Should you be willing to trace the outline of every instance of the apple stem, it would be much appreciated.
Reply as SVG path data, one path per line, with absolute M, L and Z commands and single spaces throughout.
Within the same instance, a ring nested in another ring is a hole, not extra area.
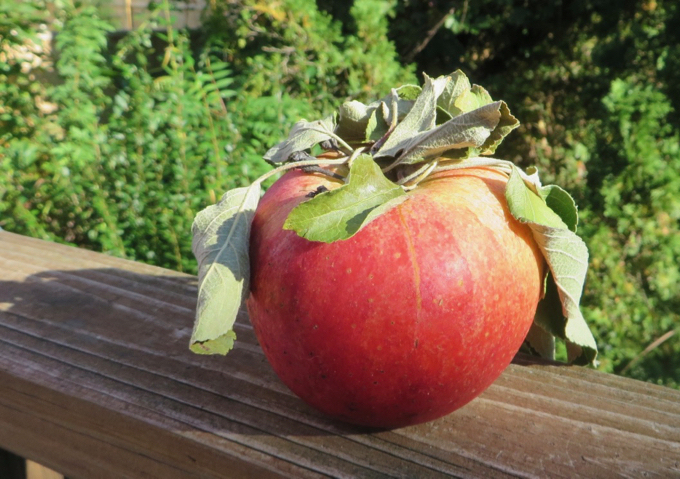
M 399 180 L 397 184 L 401 185 L 406 191 L 413 189 L 423 180 L 428 176 L 436 169 L 439 162 L 436 160 L 432 162 L 425 165 L 417 170 L 413 173 Z
M 348 156 L 344 156 L 344 157 L 332 159 L 316 158 L 312 160 L 306 160 L 290 163 L 286 163 L 264 174 L 254 181 L 253 184 L 260 183 L 277 174 L 288 170 L 308 166 L 317 166 L 324 165 L 329 166 L 346 164 L 349 158 Z
M 352 167 L 351 166 L 355 159 L 367 150 L 368 148 L 364 147 L 360 147 L 355 150 L 354 151 L 351 155 L 347 161 L 347 164 L 350 169 Z

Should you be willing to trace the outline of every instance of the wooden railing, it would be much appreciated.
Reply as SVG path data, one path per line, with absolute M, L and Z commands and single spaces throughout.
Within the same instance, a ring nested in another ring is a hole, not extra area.
M 542 363 L 520 356 L 482 396 L 449 416 L 431 423 L 389 431 L 369 431 L 331 421 L 302 403 L 276 378 L 261 352 L 245 314 L 238 319 L 236 348 L 226 357 L 200 357 L 187 351 L 196 295 L 196 277 L 0 231 L 0 447 L 73 478 L 137 478 L 394 477 L 417 478 L 458 477 L 680 477 L 680 392 L 583 368 Z

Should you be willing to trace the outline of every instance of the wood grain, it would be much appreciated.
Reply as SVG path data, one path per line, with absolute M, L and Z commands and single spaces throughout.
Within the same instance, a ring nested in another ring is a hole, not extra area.
M 238 317 L 236 348 L 226 357 L 194 356 L 188 349 L 196 295 L 195 277 L 0 231 L 0 446 L 73 478 L 103 478 L 338 477 L 351 478 L 394 477 L 680 477 L 680 392 L 583 368 L 537 362 L 520 356 L 484 394 L 459 411 L 432 423 L 390 431 L 368 431 L 330 421 L 301 402 L 276 378 L 261 352 L 245 314 Z

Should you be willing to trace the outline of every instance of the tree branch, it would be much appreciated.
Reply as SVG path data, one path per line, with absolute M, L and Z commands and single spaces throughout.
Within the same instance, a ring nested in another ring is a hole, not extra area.
M 435 25 L 429 29 L 422 41 L 417 44 L 404 58 L 406 63 L 410 63 L 414 60 L 415 56 L 423 50 L 436 34 L 443 24 L 448 16 L 454 13 L 455 9 L 456 8 L 452 7 L 435 23 Z

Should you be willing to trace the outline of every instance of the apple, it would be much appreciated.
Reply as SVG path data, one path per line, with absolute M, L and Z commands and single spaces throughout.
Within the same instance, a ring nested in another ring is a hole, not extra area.
M 280 178 L 261 199 L 253 220 L 250 238 L 251 282 L 247 306 L 256 335 L 276 374 L 296 395 L 315 408 L 339 420 L 370 427 L 395 428 L 429 421 L 450 413 L 478 396 L 502 373 L 520 347 L 532 323 L 543 289 L 545 260 L 534 241 L 530 229 L 511 216 L 504 195 L 507 175 L 483 167 L 434 173 L 408 193 L 408 199 L 371 222 L 350 239 L 328 243 L 312 242 L 282 227 L 291 210 L 315 192 L 339 187 L 342 183 L 323 175 L 293 169 Z
M 553 336 L 565 341 L 568 361 L 580 364 L 594 364 L 598 347 L 578 307 L 587 271 L 588 250 L 576 233 L 579 213 L 571 196 L 557 185 L 542 185 L 535 167 L 524 172 L 510 161 L 491 157 L 505 136 L 520 124 L 503 101 L 494 101 L 487 91 L 458 71 L 434 79 L 424 74 L 424 86 L 402 85 L 380 100 L 365 104 L 352 99 L 324 119 L 296 121 L 287 139 L 271 147 L 262 158 L 276 167 L 250 184 L 226 192 L 220 201 L 199 213 L 192 227 L 192 248 L 199 264 L 199 292 L 190 349 L 199 354 L 226 354 L 235 344 L 234 322 L 244 298 L 259 341 L 275 372 L 292 391 L 312 406 L 337 419 L 366 426 L 392 428 L 429 421 L 456 410 L 477 396 L 501 374 L 525 340 L 536 355 L 554 357 Z M 287 171 L 261 198 L 263 181 Z

